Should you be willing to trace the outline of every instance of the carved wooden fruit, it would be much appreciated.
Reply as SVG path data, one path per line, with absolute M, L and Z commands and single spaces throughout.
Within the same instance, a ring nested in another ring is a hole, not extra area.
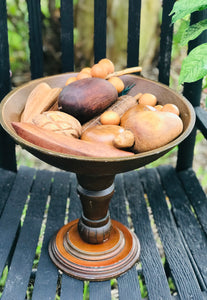
M 31 123 L 16 122 L 12 122 L 12 125 L 18 135 L 29 142 L 41 147 L 57 152 L 68 154 L 84 156 L 95 157 L 120 157 L 129 156 L 133 155 L 133 153 L 125 151 L 120 150 L 112 146 L 101 143 L 94 143 L 83 141 L 73 137 L 65 136 L 37 126 Z
M 124 117 L 121 121 L 121 126 L 127 129 L 132 131 L 135 137 L 135 144 L 133 148 L 134 152 L 143 152 L 155 149 L 165 145 L 174 139 L 182 132 L 183 128 L 183 124 L 181 119 L 175 114 L 167 112 L 153 111 L 142 111 L 136 112 L 130 115 L 129 119 Z
M 24 122 L 31 122 L 33 117 L 36 115 L 48 110 L 54 105 L 60 92 L 61 92 L 61 88 L 51 88 L 46 82 L 42 82 L 35 87 L 29 95 L 26 102 L 24 110 L 21 116 L 21 121 Z
M 41 114 L 36 115 L 32 120 L 32 123 L 38 126 L 39 127 L 50 130 L 56 133 L 62 134 L 67 136 L 71 136 L 71 135 L 76 138 L 79 138 L 81 134 L 81 130 L 82 131 L 80 122 L 77 119 L 70 115 L 63 112 L 57 111 L 48 111 Z
M 102 143 L 106 144 L 113 145 L 113 141 L 117 135 L 124 131 L 124 128 L 120 126 L 114 125 L 99 125 L 89 128 L 82 134 L 81 139 L 86 141 L 98 143 Z
M 87 78 L 80 80 L 76 81 L 67 86 L 65 86 L 59 96 L 58 103 L 59 109 L 75 117 L 82 123 L 87 121 L 103 111 L 109 106 L 114 103 L 118 96 L 117 91 L 114 86 L 105 79 L 95 78 Z

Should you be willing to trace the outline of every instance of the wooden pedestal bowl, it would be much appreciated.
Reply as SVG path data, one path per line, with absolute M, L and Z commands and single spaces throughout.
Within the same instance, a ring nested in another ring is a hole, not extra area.
M 28 142 L 17 135 L 12 126 L 11 123 L 19 120 L 26 101 L 27 97 L 34 87 L 41 82 L 46 82 L 52 87 L 63 87 L 68 77 L 74 75 L 72 74 L 63 74 L 39 79 L 30 82 L 10 92 L 1 103 L 1 123 L 3 127 L 14 140 L 24 148 L 37 157 L 49 164 L 64 170 L 76 173 L 78 182 L 78 193 L 80 197 L 83 209 L 83 213 L 79 220 L 72 221 L 60 229 L 58 233 L 52 238 L 49 247 L 49 253 L 52 260 L 56 266 L 69 275 L 80 279 L 93 280 L 104 280 L 119 276 L 133 266 L 139 257 L 140 251 L 139 241 L 135 234 L 119 222 L 110 219 L 109 210 L 108 212 L 109 203 L 114 191 L 114 179 L 116 174 L 124 172 L 141 167 L 157 159 L 163 155 L 186 138 L 189 134 L 194 126 L 195 120 L 194 110 L 187 100 L 164 85 L 156 82 L 133 75 L 124 75 L 122 78 L 126 85 L 136 84 L 130 91 L 129 95 L 135 95 L 140 92 L 143 93 L 147 92 L 152 93 L 159 99 L 160 104 L 172 103 L 178 106 L 184 127 L 182 134 L 177 138 L 166 145 L 154 150 L 125 157 L 103 158 L 87 157 L 63 154 L 40 147 Z

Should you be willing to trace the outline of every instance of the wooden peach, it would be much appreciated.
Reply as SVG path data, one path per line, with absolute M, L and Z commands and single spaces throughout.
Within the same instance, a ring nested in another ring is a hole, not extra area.
M 161 111 L 166 112 L 170 112 L 175 114 L 179 116 L 180 112 L 178 108 L 175 104 L 168 103 L 166 104 L 162 107 Z
M 133 148 L 134 152 L 143 152 L 155 149 L 165 145 L 176 138 L 182 132 L 183 128 L 183 124 L 181 119 L 177 115 L 168 112 L 154 111 L 139 111 L 141 112 L 134 113 L 132 117 L 126 118 L 121 120 L 121 124 L 124 128 L 132 131 L 135 137 L 135 144 Z
M 157 100 L 156 96 L 150 93 L 145 93 L 140 97 L 139 102 L 139 104 L 154 106 L 156 105 L 157 101 Z
M 101 114 L 100 119 L 101 124 L 104 125 L 119 125 L 120 123 L 120 119 L 121 119 L 118 113 L 114 111 L 108 110 Z
M 108 79 L 108 81 L 116 88 L 118 93 L 121 93 L 124 89 L 124 84 L 122 80 L 118 77 L 115 76 Z

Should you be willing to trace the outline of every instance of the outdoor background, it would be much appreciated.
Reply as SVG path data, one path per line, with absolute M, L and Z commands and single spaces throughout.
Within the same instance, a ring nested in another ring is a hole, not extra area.
M 30 80 L 29 58 L 28 37 L 28 18 L 26 4 L 26 0 L 7 0 L 7 7 L 9 19 L 8 23 L 10 50 L 10 55 L 12 78 L 12 88 L 16 87 Z M 140 55 L 140 65 L 143 69 L 142 75 L 150 79 L 157 80 L 157 73 L 160 23 L 161 17 L 161 0 L 142 0 L 141 30 Z M 107 5 L 107 57 L 114 62 L 116 71 L 126 67 L 127 43 L 127 30 L 128 18 L 127 20 L 128 1 L 122 0 L 108 0 Z M 44 64 L 45 75 L 57 74 L 61 72 L 60 30 L 60 0 L 41 0 L 42 13 Z M 83 67 L 90 66 L 94 63 L 93 58 L 93 0 L 74 0 L 74 16 L 75 70 L 78 71 Z M 182 92 L 182 86 L 178 85 L 178 78 L 183 58 L 186 56 L 186 48 L 180 46 L 180 41 L 183 29 L 187 20 L 175 24 L 172 57 L 172 66 L 170 80 L 170 87 L 178 92 Z M 198 132 L 195 150 L 194 168 L 207 192 L 207 168 L 206 164 L 207 152 L 207 142 L 203 139 L 202 135 Z M 40 168 L 53 168 L 42 162 L 17 146 L 17 150 L 18 166 L 23 164 Z M 176 165 L 176 148 L 149 166 L 167 163 Z M 204 79 L 204 86 L 201 105 L 206 107 L 206 79 Z

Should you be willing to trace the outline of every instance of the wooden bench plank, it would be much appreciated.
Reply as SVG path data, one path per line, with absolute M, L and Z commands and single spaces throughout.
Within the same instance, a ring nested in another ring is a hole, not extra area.
M 127 54 L 127 66 L 129 67 L 133 67 L 138 65 L 139 63 L 139 50 L 140 30 L 141 9 L 141 0 L 129 0 L 128 19 L 128 33 Z
M 10 91 L 11 87 L 10 75 L 9 71 L 10 67 L 9 56 L 8 33 L 7 26 L 7 15 L 6 4 L 6 0 L 2 0 L 1 2 L 0 0 L 0 26 L 1 30 L 0 39 L 0 86 L 0 100 Z M 1 143 L 1 147 L 2 149 L 2 145 Z
M 65 172 L 55 172 L 54 177 L 54 181 L 52 184 L 50 205 L 49 207 L 47 221 L 41 253 L 40 259 L 38 265 L 34 288 L 32 298 L 34 300 L 45 299 L 43 300 L 55 299 L 58 277 L 58 270 L 51 260 L 48 254 L 48 245 L 50 240 L 54 233 L 58 230 L 64 225 L 64 221 L 66 208 L 67 198 L 69 194 L 70 182 L 70 174 Z
M 158 174 L 154 169 L 148 169 L 141 172 L 141 179 L 145 187 L 152 210 L 153 215 L 163 247 L 165 252 L 166 258 L 168 263 L 176 286 L 181 299 L 188 299 L 189 295 L 191 295 L 197 299 L 201 299 L 201 292 L 197 281 L 189 260 L 180 239 L 176 228 L 171 215 L 168 209 L 164 194 L 163 193 Z M 168 182 L 172 180 L 172 178 L 168 178 Z
M 105 0 L 95 0 L 94 3 L 94 62 L 96 63 L 101 59 L 106 57 L 106 23 L 107 5 L 107 1 Z
M 61 37 L 62 67 L 62 72 L 72 72 L 74 69 L 74 54 L 73 33 L 73 0 L 62 0 L 61 3 L 60 14 L 61 12 L 61 20 L 60 18 L 61 24 Z
M 29 17 L 29 44 L 30 50 L 31 72 L 31 78 L 34 79 L 38 78 L 43 76 L 43 54 L 42 33 L 41 12 L 40 0 L 29 0 L 31 1 L 27 1 Z
M 202 133 L 205 137 L 207 140 L 207 111 L 202 108 L 203 107 L 197 106 L 199 107 L 195 107 L 196 117 L 197 117 L 196 120 L 196 127 L 197 125 L 198 129 L 200 129 Z
M 119 296 L 119 300 L 126 300 L 124 299 L 136 300 L 141 299 L 141 294 L 139 286 L 138 276 L 136 268 L 136 266 L 135 266 L 130 269 L 130 270 L 119 277 L 117 281 L 118 285 Z
M 90 282 L 89 287 L 89 294 L 90 300 L 109 300 L 111 299 L 111 287 L 110 282 L 108 279 L 107 281 L 99 282 Z
M 22 167 L 17 174 L 10 194 L 0 219 L 0 242 L 1 240 L 0 247 L 0 275 L 2 272 L 4 267 L 7 260 L 17 233 L 20 222 L 21 215 L 31 187 L 33 181 L 33 177 L 35 173 L 35 169 L 26 168 Z
M 4 207 L 7 200 L 12 187 L 16 174 L 13 172 L 3 169 L 0 168 L 0 203 L 0 217 Z
M 115 192 L 112 198 L 110 206 L 110 212 L 111 218 L 116 220 L 120 222 L 126 226 L 129 227 L 127 212 L 126 207 L 125 195 L 124 186 L 124 179 L 122 174 L 120 174 L 116 176 L 115 181 Z M 139 285 L 138 276 L 135 265 L 133 268 L 119 277 L 117 279 L 119 295 L 120 300 L 121 299 L 126 299 L 126 289 L 127 291 L 127 295 L 129 299 L 141 299 L 141 295 Z M 130 284 L 131 288 L 129 289 L 127 288 Z
M 176 221 L 182 232 L 186 242 L 188 246 L 206 285 L 207 287 L 207 263 L 206 259 L 207 247 L 207 241 L 206 236 L 202 230 L 191 208 L 190 203 L 184 191 L 175 171 L 172 167 L 168 166 L 164 166 L 159 168 L 159 169 L 164 187 L 172 205 L 172 210 L 175 217 Z
M 19 299 L 24 299 L 29 281 L 30 276 L 34 259 L 39 236 L 45 207 L 50 189 L 51 183 L 52 173 L 48 171 L 42 170 L 44 171 L 37 171 L 35 180 L 32 189 L 29 203 L 28 208 L 24 222 L 20 232 L 19 238 L 16 247 L 9 270 L 9 272 L 5 287 L 2 296 L 2 300 L 16 300 L 16 296 L 17 294 Z M 22 187 L 25 183 L 21 185 L 21 189 Z
M 64 274 L 62 275 L 61 290 L 61 300 L 72 300 L 76 299 L 79 300 L 83 300 L 83 288 L 84 282 L 80 280 L 70 277 Z
M 170 291 L 161 260 L 153 235 L 144 196 L 144 191 L 142 187 L 140 179 L 142 175 L 140 177 L 138 172 L 133 171 L 128 173 L 124 174 L 125 180 L 125 185 L 126 195 L 130 205 L 131 215 L 135 232 L 140 240 L 141 248 L 141 254 L 140 258 L 144 277 L 147 288 L 149 299 L 171 299 Z
M 171 62 L 172 38 L 173 40 L 173 31 L 172 16 L 169 15 L 173 7 L 175 0 L 164 0 L 162 1 L 163 5 L 162 22 L 161 29 L 160 44 L 159 63 L 159 81 L 167 85 L 169 85 L 170 72 Z
M 197 178 L 195 172 L 191 169 L 187 169 L 189 170 L 182 171 L 178 174 L 181 181 L 185 189 L 185 191 L 188 197 L 191 202 L 199 220 L 206 234 L 207 234 L 207 198 Z
M 71 300 L 75 299 L 79 300 L 83 299 L 83 292 L 84 282 L 82 281 L 63 274 L 62 276 L 61 287 L 61 300 Z M 68 218 L 68 222 L 69 222 L 78 218 L 80 218 L 82 210 L 81 203 L 76 191 L 77 187 L 77 182 L 75 174 L 71 174 L 70 177 L 70 183 L 71 185 L 69 197 L 70 201 Z

